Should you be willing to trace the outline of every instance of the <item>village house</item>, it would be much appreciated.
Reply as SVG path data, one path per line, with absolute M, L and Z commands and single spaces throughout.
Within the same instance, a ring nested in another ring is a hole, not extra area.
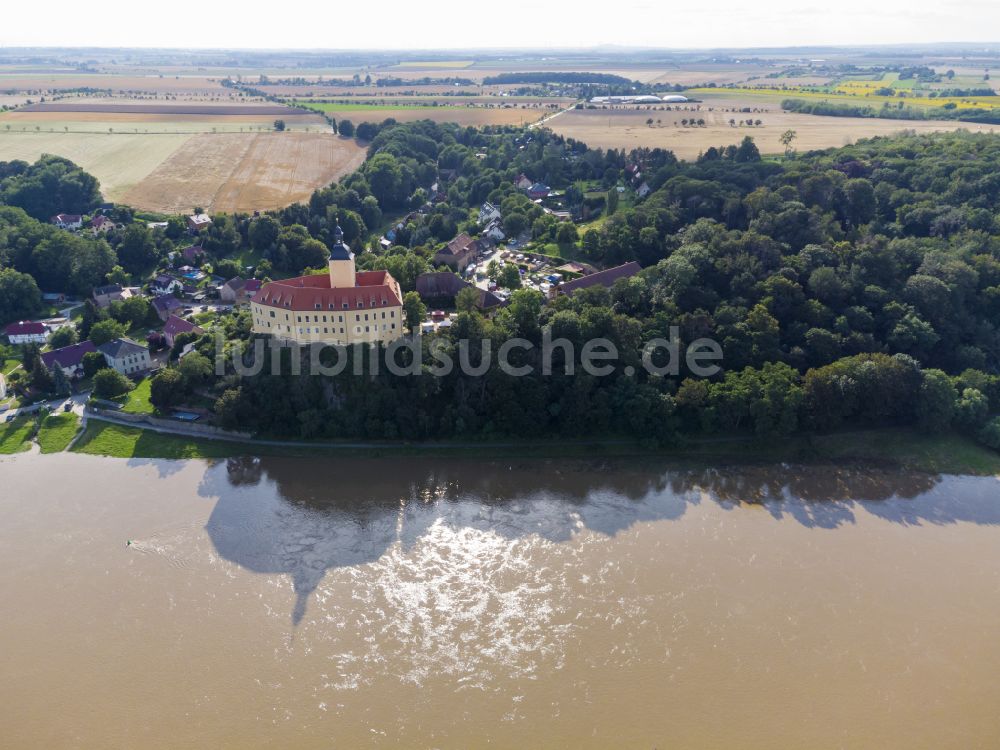
M 207 214 L 201 213 L 186 216 L 186 220 L 188 229 L 193 232 L 199 232 L 208 228 L 212 224 L 212 220 Z
M 83 357 L 88 353 L 97 351 L 96 346 L 89 340 L 44 353 L 40 356 L 47 369 L 52 370 L 55 366 L 59 366 L 68 379 L 83 376 Z
M 94 288 L 92 295 L 94 301 L 97 306 L 103 309 L 108 307 L 113 302 L 122 301 L 131 298 L 134 294 L 131 288 L 121 286 L 120 284 L 109 284 Z
M 340 345 L 394 341 L 403 335 L 402 302 L 403 296 L 398 283 L 387 271 L 356 271 L 354 254 L 344 242 L 342 230 L 337 226 L 334 233 L 335 242 L 330 251 L 328 274 L 306 276 L 265 283 L 250 301 L 254 331 L 301 343 L 319 342 Z
M 494 220 L 485 227 L 483 231 L 483 235 L 495 243 L 503 241 L 506 238 L 500 220 Z
M 104 215 L 98 215 L 91 220 L 90 225 L 91 231 L 95 236 L 106 233 L 116 227 L 113 221 Z
M 478 222 L 480 226 L 485 226 L 497 220 L 501 219 L 501 213 L 499 209 L 489 202 L 485 202 L 481 206 L 478 217 Z
M 493 293 L 475 286 L 451 272 L 427 272 L 419 275 L 415 283 L 415 289 L 422 299 L 432 306 L 449 306 L 454 304 L 455 298 L 463 289 L 472 288 L 477 294 L 477 308 L 486 311 L 502 306 L 503 301 Z
M 199 244 L 186 247 L 180 251 L 182 256 L 187 263 L 197 265 L 201 265 L 201 262 L 204 258 L 205 252 L 203 247 Z
M 173 348 L 176 336 L 183 333 L 193 333 L 200 336 L 205 332 L 202 328 L 187 320 L 171 314 L 165 323 L 163 332 L 167 346 Z
M 82 227 L 83 219 L 82 215 L 70 214 L 59 214 L 50 218 L 50 223 L 60 228 L 68 230 L 77 230 Z
M 537 182 L 530 186 L 527 190 L 528 197 L 533 200 L 540 200 L 548 197 L 551 192 L 551 188 L 543 183 Z
M 149 288 L 151 293 L 156 296 L 161 296 L 183 292 L 184 285 L 181 281 L 167 274 L 159 274 L 150 283 Z
M 148 372 L 151 366 L 151 362 L 148 348 L 126 338 L 118 338 L 99 346 L 98 351 L 103 355 L 109 367 L 126 376 L 135 376 Z
M 261 280 L 254 279 L 246 280 L 240 277 L 234 277 L 223 284 L 219 291 L 221 301 L 228 304 L 237 305 L 247 303 L 261 287 Z
M 433 263 L 446 265 L 458 272 L 462 273 L 479 251 L 479 244 L 466 233 L 461 233 L 435 254 Z
M 11 344 L 26 344 L 30 343 L 45 344 L 47 336 L 47 328 L 43 323 L 37 322 L 28 322 L 22 321 L 10 324 L 2 331 Z
M 561 295 L 570 296 L 577 291 L 594 286 L 603 286 L 609 289 L 618 279 L 631 277 L 642 270 L 640 265 L 633 260 L 625 264 L 594 273 L 584 277 L 565 282 L 551 288 L 549 295 L 553 299 Z
M 533 182 L 532 180 L 522 173 L 515 179 L 514 184 L 517 190 L 522 191 L 526 191 L 532 186 Z
M 153 299 L 151 303 L 159 318 L 165 322 L 171 315 L 184 308 L 183 303 L 172 295 L 163 295 Z

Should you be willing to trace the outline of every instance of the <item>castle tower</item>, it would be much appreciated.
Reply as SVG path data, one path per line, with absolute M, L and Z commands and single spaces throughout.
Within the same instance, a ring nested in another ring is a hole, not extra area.
M 334 245 L 330 248 L 329 269 L 331 288 L 353 288 L 356 284 L 354 255 L 350 248 L 343 242 L 343 232 L 338 223 L 334 231 Z

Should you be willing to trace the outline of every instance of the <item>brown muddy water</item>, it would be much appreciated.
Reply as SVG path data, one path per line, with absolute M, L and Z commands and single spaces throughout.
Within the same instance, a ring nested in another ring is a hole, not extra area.
M 699 471 L 671 469 L 655 462 L 239 459 L 223 462 L 123 460 L 61 454 L 17 456 L 0 461 L 0 745 L 4 748 L 307 748 L 995 748 L 1000 746 L 1000 483 L 996 478 L 942 477 L 872 469 L 777 467 Z

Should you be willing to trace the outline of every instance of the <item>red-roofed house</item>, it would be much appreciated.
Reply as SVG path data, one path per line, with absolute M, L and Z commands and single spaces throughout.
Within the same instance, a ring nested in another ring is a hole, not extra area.
M 72 378 L 83 374 L 82 361 L 85 354 L 98 351 L 91 341 L 87 340 L 83 342 L 44 353 L 41 356 L 43 362 L 50 370 L 58 364 L 66 376 Z
M 356 271 L 353 254 L 342 238 L 339 227 L 335 231 L 336 243 L 330 248 L 329 273 L 264 283 L 251 300 L 253 331 L 303 343 L 319 342 L 344 345 L 366 342 L 389 342 L 403 335 L 402 302 L 403 296 L 398 283 L 387 271 Z
M 446 265 L 459 273 L 463 272 L 479 251 L 479 244 L 466 233 L 461 233 L 435 254 L 432 262 Z
M 109 218 L 103 215 L 98 215 L 91 220 L 90 225 L 92 232 L 95 236 L 109 231 L 115 228 L 114 222 Z
M 36 322 L 26 322 L 23 321 L 9 324 L 4 330 L 4 335 L 6 335 L 11 344 L 20 344 L 35 343 L 44 344 L 47 336 L 47 329 L 44 324 Z
M 169 316 L 164 326 L 164 337 L 168 346 L 173 348 L 176 336 L 182 333 L 193 333 L 200 335 L 204 333 L 203 329 L 187 320 L 174 315 Z

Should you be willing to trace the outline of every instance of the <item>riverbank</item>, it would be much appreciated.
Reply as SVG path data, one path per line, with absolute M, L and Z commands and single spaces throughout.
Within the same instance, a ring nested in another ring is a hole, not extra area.
M 883 465 L 934 474 L 1000 475 L 1000 455 L 959 434 L 929 435 L 902 428 L 856 431 L 773 440 L 744 439 L 691 441 L 679 446 L 656 449 L 625 441 L 429 444 L 381 443 L 326 443 L 220 440 L 165 433 L 91 418 L 72 448 L 73 452 L 120 458 L 162 458 L 166 459 L 225 458 L 244 455 L 317 457 L 330 455 L 375 457 L 412 456 L 437 456 L 455 458 L 559 458 L 652 456 L 674 458 L 686 464 L 813 463 L 862 463 Z

